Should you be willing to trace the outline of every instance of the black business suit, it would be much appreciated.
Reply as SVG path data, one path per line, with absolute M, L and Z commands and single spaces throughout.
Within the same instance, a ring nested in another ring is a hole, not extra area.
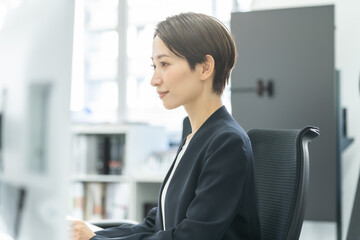
M 174 174 L 167 191 L 165 203 L 165 211 L 166 231 L 163 230 L 161 207 L 152 209 L 142 224 L 129 227 L 128 226 L 109 229 L 98 232 L 91 240 L 107 239 L 142 240 L 238 240 L 246 239 L 251 240 L 260 239 L 260 228 L 251 144 L 244 130 L 240 127 L 223 106 L 210 116 L 195 134 L 189 144 Z M 165 183 L 173 166 L 165 178 Z

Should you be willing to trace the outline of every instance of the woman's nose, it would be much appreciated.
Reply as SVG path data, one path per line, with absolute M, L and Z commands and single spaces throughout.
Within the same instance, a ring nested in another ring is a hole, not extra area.
M 156 73 L 156 70 L 155 70 L 152 77 L 151 82 L 151 86 L 155 87 L 156 86 L 160 85 L 161 83 L 161 79 L 160 75 Z

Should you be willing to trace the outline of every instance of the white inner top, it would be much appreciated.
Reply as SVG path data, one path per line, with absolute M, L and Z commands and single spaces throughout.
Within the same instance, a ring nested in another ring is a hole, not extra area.
M 163 227 L 164 231 L 166 230 L 165 223 L 165 201 L 167 190 L 176 169 L 181 159 L 184 154 L 191 139 L 191 136 L 189 135 L 184 145 L 178 155 L 175 161 L 175 163 L 170 175 L 163 189 L 161 197 L 161 205 L 162 213 Z

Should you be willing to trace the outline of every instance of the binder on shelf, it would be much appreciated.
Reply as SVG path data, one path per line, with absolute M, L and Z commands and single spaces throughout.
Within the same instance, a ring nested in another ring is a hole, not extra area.
M 73 162 L 72 167 L 72 171 L 74 175 L 82 175 L 86 173 L 86 161 L 85 157 L 86 147 L 86 137 L 83 135 L 79 135 L 75 137 L 74 137 L 72 141 L 72 156 Z
M 97 157 L 95 165 L 97 174 L 107 174 L 107 168 L 106 170 L 107 164 L 106 162 L 107 158 L 107 149 L 109 144 L 108 143 L 107 137 L 104 135 L 97 135 L 96 138 L 97 139 L 96 143 L 93 147 L 97 149 L 97 153 L 96 157 Z
M 98 148 L 96 147 L 97 143 L 97 135 L 81 135 L 76 136 L 73 140 L 73 151 L 72 149 L 73 155 L 73 171 L 75 175 L 97 174 L 98 172 L 97 168 L 98 168 L 97 164 Z
M 73 216 L 75 218 L 79 219 L 83 219 L 84 217 L 84 186 L 82 183 L 78 182 L 75 182 L 70 185 L 70 189 L 69 193 L 71 194 L 70 197 L 69 211 L 69 215 Z
M 97 148 L 96 147 L 98 139 L 98 136 L 96 135 L 85 135 L 86 139 L 86 149 L 85 156 L 83 160 L 83 161 L 87 162 L 83 165 L 86 165 L 86 174 L 97 174 L 98 172 L 97 168 L 98 168 L 97 164 L 98 162 L 97 157 L 99 149 Z
M 120 134 L 122 135 L 114 135 L 110 136 L 110 151 L 108 164 L 109 168 L 109 174 L 118 175 L 122 174 L 123 167 L 124 161 L 125 140 L 125 134 Z
M 106 185 L 102 183 L 85 183 L 85 198 L 84 215 L 84 219 L 87 220 L 92 220 L 103 219 L 106 217 L 105 214 L 105 202 L 106 196 L 105 198 Z
M 106 174 L 118 175 L 122 174 L 124 158 L 125 140 L 125 134 L 115 134 L 113 135 L 98 135 L 97 138 L 97 162 L 96 160 L 97 172 L 99 174 L 103 174 L 108 175 Z
M 85 135 L 81 134 L 74 138 L 73 143 L 73 161 L 74 159 L 73 170 L 75 175 L 91 175 L 96 174 L 105 175 L 109 174 L 114 175 L 121 175 L 123 172 L 125 153 L 125 134 L 116 134 L 106 135 L 100 134 L 96 135 L 90 134 Z
M 106 218 L 109 219 L 128 219 L 128 214 L 129 208 L 128 210 L 129 194 L 129 185 L 124 183 L 112 183 L 107 185 L 106 194 Z

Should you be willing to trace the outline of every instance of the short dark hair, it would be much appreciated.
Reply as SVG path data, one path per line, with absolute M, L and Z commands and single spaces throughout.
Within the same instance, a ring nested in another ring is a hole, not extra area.
M 210 55 L 214 58 L 215 64 L 215 74 L 213 82 L 213 90 L 216 94 L 221 95 L 226 85 L 229 81 L 230 74 L 236 60 L 236 47 L 233 37 L 225 25 L 215 18 L 204 14 L 194 13 L 182 13 L 180 14 L 166 18 L 166 20 L 159 22 L 155 30 L 154 39 L 157 35 L 173 53 L 180 57 L 184 57 L 189 64 L 191 69 L 194 70 L 197 63 L 203 63 L 206 59 L 206 55 Z

